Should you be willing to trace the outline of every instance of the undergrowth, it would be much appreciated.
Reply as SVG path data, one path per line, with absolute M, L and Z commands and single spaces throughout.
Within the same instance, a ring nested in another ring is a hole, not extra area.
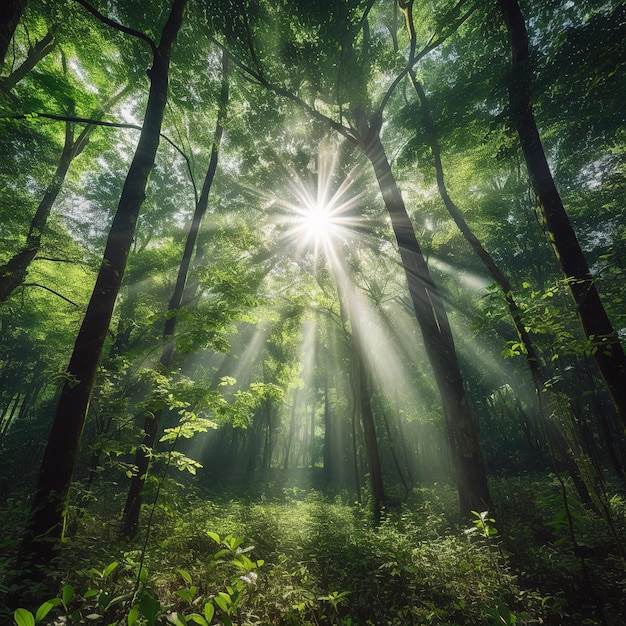
M 617 557 L 609 536 L 593 513 L 574 506 L 576 525 L 575 546 L 567 535 L 554 485 L 526 478 L 501 480 L 493 487 L 497 511 L 475 512 L 472 519 L 452 523 L 456 502 L 453 493 L 443 488 L 415 490 L 405 504 L 385 511 L 381 524 L 373 526 L 367 507 L 337 496 L 332 500 L 316 491 L 286 490 L 271 497 L 222 500 L 189 497 L 182 503 L 171 485 L 156 508 L 155 523 L 144 555 L 140 539 L 135 546 L 117 542 L 117 523 L 94 505 L 82 517 L 78 534 L 63 545 L 55 570 L 47 576 L 56 588 L 50 597 L 42 596 L 43 590 L 26 590 L 20 613 L 15 615 L 18 624 L 96 624 L 124 626 L 162 624 L 278 625 L 311 626 L 330 624 L 374 626 L 536 624 L 624 624 L 626 587 L 623 562 Z M 617 526 L 623 533 L 626 505 L 617 495 L 612 501 Z

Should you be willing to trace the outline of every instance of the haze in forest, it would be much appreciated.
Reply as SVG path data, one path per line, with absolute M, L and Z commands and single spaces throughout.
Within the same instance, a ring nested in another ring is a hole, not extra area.
M 7 624 L 354 625 L 624 624 L 626 515 L 625 192 L 626 8 L 618 1 L 352 0 L 145 0 L 8 0 L 0 9 L 0 509 L 6 527 L 0 550 L 0 613 Z

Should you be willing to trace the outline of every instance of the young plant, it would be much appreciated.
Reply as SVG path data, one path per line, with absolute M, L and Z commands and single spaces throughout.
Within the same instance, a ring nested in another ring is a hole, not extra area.
M 480 512 L 472 511 L 472 514 L 477 518 L 472 520 L 474 526 L 466 530 L 466 533 L 469 534 L 478 532 L 482 537 L 488 538 L 497 534 L 497 530 L 494 525 L 495 523 L 495 519 L 489 516 L 489 511 L 484 511 Z

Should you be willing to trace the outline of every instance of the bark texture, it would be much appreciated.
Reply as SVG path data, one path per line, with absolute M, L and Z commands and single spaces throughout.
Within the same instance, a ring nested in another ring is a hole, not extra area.
M 181 24 L 187 0 L 174 0 L 171 11 L 162 33 L 161 41 L 154 51 L 153 63 L 149 73 L 151 83 L 142 132 L 121 195 L 108 237 L 102 262 L 93 292 L 80 329 L 66 373 L 65 381 L 42 462 L 35 494 L 21 549 L 21 558 L 33 566 L 45 568 L 54 554 L 54 548 L 63 534 L 67 502 L 98 363 L 110 322 L 134 236 L 139 211 L 144 200 L 148 178 L 153 166 L 159 142 L 161 126 L 168 93 L 168 78 L 171 50 Z
M 563 271 L 586 337 L 595 350 L 594 357 L 610 396 L 624 427 L 626 427 L 626 355 L 623 347 L 602 303 L 579 242 L 568 217 L 548 164 L 534 116 L 531 98 L 532 73 L 530 68 L 528 36 L 523 16 L 517 0 L 499 0 L 499 4 L 507 29 L 512 52 L 512 69 L 508 87 L 511 118 L 518 134 L 531 184 L 540 206 L 550 240 Z
M 490 507 L 489 491 L 481 453 L 470 409 L 464 388 L 449 321 L 440 296 L 431 276 L 417 240 L 400 191 L 394 178 L 379 135 L 377 126 L 369 124 L 364 116 L 356 113 L 360 146 L 372 164 L 394 231 L 406 276 L 413 307 L 423 336 L 425 348 L 434 373 L 441 398 L 448 437 L 459 494 L 461 516 L 469 517 L 472 510 L 481 511 Z

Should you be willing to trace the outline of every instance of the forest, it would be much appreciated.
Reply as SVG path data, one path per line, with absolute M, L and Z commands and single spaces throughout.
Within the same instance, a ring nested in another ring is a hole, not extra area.
M 5 0 L 0 7 L 0 555 L 0 622 L 11 625 L 199 626 L 626 625 L 626 3 L 613 0 Z

